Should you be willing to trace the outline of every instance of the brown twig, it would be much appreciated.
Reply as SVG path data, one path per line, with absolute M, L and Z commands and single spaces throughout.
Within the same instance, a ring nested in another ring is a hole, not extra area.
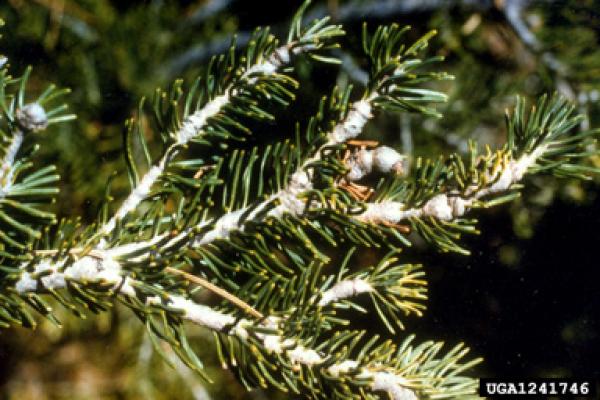
M 200 167 L 194 175 L 194 179 L 200 179 L 207 170 L 215 168 L 215 165 L 207 165 Z
M 84 248 L 73 248 L 69 250 L 69 254 L 75 255 L 79 255 L 88 256 L 100 259 L 104 258 L 101 253 L 92 249 Z M 35 250 L 34 253 L 40 256 L 51 256 L 55 255 L 60 251 L 52 249 L 46 250 Z
M 201 286 L 222 297 L 251 315 L 259 319 L 265 318 L 264 315 L 242 300 L 230 293 L 206 280 L 205 279 L 178 269 L 170 267 L 166 267 L 164 270 L 172 274 L 179 275 L 183 277 L 187 280 Z
M 364 148 L 373 147 L 377 147 L 379 144 L 379 142 L 374 140 L 360 140 L 353 139 L 346 141 L 347 144 Z

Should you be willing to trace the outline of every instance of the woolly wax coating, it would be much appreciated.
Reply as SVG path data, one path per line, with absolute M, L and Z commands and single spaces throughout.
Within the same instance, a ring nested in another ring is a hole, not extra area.
M 48 118 L 46 113 L 43 107 L 38 103 L 29 103 L 22 108 L 16 110 L 16 118 L 20 126 L 25 130 L 34 132 L 39 131 L 45 129 L 48 125 Z

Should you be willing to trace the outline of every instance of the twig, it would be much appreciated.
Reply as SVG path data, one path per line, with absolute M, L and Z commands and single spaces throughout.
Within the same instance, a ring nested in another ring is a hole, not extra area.
M 242 300 L 230 293 L 206 280 L 205 279 L 178 269 L 166 266 L 165 271 L 173 274 L 182 276 L 187 280 L 203 287 L 222 297 L 251 315 L 259 319 L 263 319 L 264 315 Z
M 69 254 L 83 256 L 88 256 L 99 259 L 103 259 L 104 257 L 101 251 L 90 249 L 92 248 L 73 248 L 68 251 Z M 60 251 L 56 249 L 49 249 L 45 250 L 35 250 L 34 253 L 40 256 L 52 256 L 57 254 Z

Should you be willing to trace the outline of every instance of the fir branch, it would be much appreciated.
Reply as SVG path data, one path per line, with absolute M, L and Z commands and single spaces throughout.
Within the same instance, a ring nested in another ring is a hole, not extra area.
M 257 222 L 257 218 L 263 219 L 268 217 L 279 218 L 284 214 L 301 215 L 306 207 L 305 202 L 298 197 L 304 192 L 312 187 L 311 179 L 313 173 L 307 168 L 312 164 L 320 160 L 322 150 L 330 146 L 342 143 L 346 140 L 357 136 L 362 130 L 365 124 L 371 116 L 370 112 L 371 108 L 368 100 L 362 100 L 355 103 L 344 120 L 337 124 L 327 136 L 327 142 L 316 151 L 313 156 L 304 161 L 292 176 L 286 187 L 269 196 L 262 202 L 224 214 L 216 219 L 202 222 L 196 226 L 185 230 L 168 242 L 164 247 L 169 248 L 188 240 L 190 236 L 194 238 L 190 244 L 192 248 L 209 244 L 217 240 L 227 239 L 233 231 L 243 231 L 245 222 Z M 164 238 L 158 237 L 144 245 L 147 247 L 151 247 Z M 208 231 L 204 228 L 212 226 Z M 193 232 L 203 232 L 197 235 Z M 278 205 L 272 207 L 274 203 Z M 272 208 L 265 212 L 270 207 Z
M 321 298 L 317 304 L 322 307 L 341 300 L 350 298 L 359 295 L 359 294 L 372 292 L 374 289 L 372 285 L 368 281 L 363 278 L 358 278 L 348 279 L 337 282 L 334 286 L 322 293 Z
M 159 235 L 148 241 L 117 246 L 112 250 L 121 254 L 129 250 L 137 252 L 144 248 L 149 249 L 161 243 L 161 249 L 166 250 L 184 245 L 194 248 L 212 243 L 217 240 L 227 240 L 232 232 L 243 232 L 245 223 L 262 221 L 268 218 L 280 218 L 284 215 L 299 216 L 303 214 L 307 206 L 302 194 L 313 189 L 314 170 L 313 166 L 319 163 L 325 149 L 337 146 L 355 138 L 361 133 L 365 125 L 372 116 L 372 112 L 378 101 L 389 96 L 396 96 L 391 93 L 418 81 L 445 78 L 444 74 L 433 74 L 421 75 L 416 71 L 421 64 L 420 60 L 406 57 L 413 57 L 425 47 L 430 35 L 423 37 L 407 49 L 396 41 L 385 52 L 386 56 L 382 59 L 377 57 L 378 48 L 385 43 L 384 38 L 392 34 L 400 38 L 404 30 L 393 24 L 388 30 L 378 30 L 371 44 L 364 47 L 376 65 L 372 71 L 374 81 L 379 83 L 368 88 L 362 99 L 354 102 L 345 115 L 330 131 L 318 133 L 326 139 L 313 153 L 310 157 L 306 158 L 290 176 L 288 184 L 262 201 L 224 214 L 220 217 L 209 220 L 203 220 L 195 226 L 182 230 L 179 234 L 171 238 L 166 234 Z M 124 204 L 128 206 L 124 212 L 118 211 L 110 221 L 104 225 L 101 231 L 106 234 L 116 226 L 116 221 L 132 210 L 148 193 L 139 194 L 135 189 Z M 257 70 L 264 70 L 271 74 L 274 70 L 273 65 L 289 59 L 289 47 L 285 46 L 274 51 L 264 64 L 258 64 Z M 403 104 L 410 104 L 413 100 L 418 102 L 439 101 L 444 99 L 433 92 L 429 92 L 425 97 L 406 98 Z M 297 42 L 313 48 L 312 40 L 313 30 L 308 29 L 306 38 Z M 302 36 L 301 31 L 292 24 L 289 41 L 296 35 Z M 149 190 L 150 179 L 143 178 L 138 188 Z M 398 73 L 390 77 L 381 70 L 390 67 Z M 429 113 L 429 108 L 413 107 L 412 111 Z M 381 160 L 385 161 L 390 152 L 383 148 Z M 133 260 L 140 262 L 144 259 L 143 255 Z M 388 93 L 383 98 L 378 89 Z M 392 78 L 396 79 L 392 85 L 387 84 Z M 365 44 L 370 41 L 365 32 Z M 106 243 L 101 243 L 101 248 L 106 248 Z M 407 67 L 413 72 L 406 74 Z M 383 101 L 381 107 L 388 108 Z M 398 81 L 396 75 L 403 77 Z
M 373 392 L 382 391 L 387 392 L 394 399 L 406 398 L 395 396 L 413 394 L 422 392 L 426 395 L 443 381 L 443 376 L 438 377 L 434 383 L 423 383 L 429 377 L 413 372 L 410 376 L 404 377 L 402 371 L 406 369 L 390 365 L 362 366 L 363 362 L 346 359 L 339 363 L 327 363 L 328 357 L 323 353 L 307 347 L 277 333 L 279 325 L 283 323 L 282 319 L 270 317 L 259 323 L 268 333 L 261 333 L 253 328 L 255 322 L 234 317 L 214 310 L 209 307 L 196 303 L 192 300 L 178 295 L 163 293 L 162 295 L 147 297 L 144 303 L 148 306 L 166 306 L 177 313 L 183 319 L 212 330 L 234 336 L 243 343 L 247 343 L 251 336 L 259 340 L 267 353 L 286 357 L 293 368 L 304 367 L 319 369 L 324 368 L 327 375 L 338 377 L 345 375 L 354 376 L 359 381 L 371 382 L 368 386 Z M 113 293 L 136 299 L 139 293 L 136 289 L 139 285 L 136 280 L 123 275 L 123 270 L 120 264 L 100 250 L 96 250 L 93 255 L 86 255 L 65 268 L 64 261 L 55 262 L 50 259 L 38 263 L 34 271 L 24 273 L 14 287 L 21 294 L 38 291 L 54 291 L 68 287 L 70 281 L 79 282 L 85 286 L 100 283 L 107 288 L 107 294 Z M 467 392 L 472 391 L 472 385 L 461 389 Z M 325 291 L 322 299 L 328 296 Z
M 256 42 L 252 48 L 247 63 L 256 60 L 252 65 L 242 66 L 234 81 L 222 90 L 221 94 L 216 95 L 201 108 L 187 116 L 175 132 L 170 135 L 176 140 L 165 153 L 157 165 L 153 166 L 143 178 L 140 183 L 129 195 L 111 219 L 102 226 L 100 230 L 101 234 L 105 236 L 111 233 L 117 225 L 117 221 L 121 220 L 132 211 L 148 196 L 153 185 L 161 176 L 166 168 L 176 148 L 184 146 L 193 140 L 200 140 L 201 134 L 206 134 L 209 121 L 218 115 L 238 97 L 243 99 L 248 97 L 249 86 L 258 86 L 258 82 L 266 86 L 265 77 L 278 76 L 278 71 L 291 62 L 292 57 L 303 53 L 310 54 L 315 51 L 332 46 L 327 42 L 344 33 L 339 26 L 327 25 L 328 18 L 315 21 L 303 29 L 301 25 L 302 14 L 310 2 L 306 2 L 297 13 L 292 22 L 287 43 L 261 56 L 260 51 L 270 50 L 273 40 L 257 35 L 256 41 L 261 40 L 268 44 L 262 43 L 263 49 L 256 48 Z M 256 113 L 257 107 L 253 104 L 251 108 Z M 266 97 L 275 97 L 273 93 Z M 326 60 L 321 56 L 319 60 Z M 245 88 L 239 85 L 244 84 Z
M 312 173 L 304 170 L 319 160 L 321 151 L 328 146 L 339 144 L 350 138 L 356 137 L 371 116 L 370 111 L 371 107 L 368 101 L 362 100 L 354 104 L 345 119 L 336 125 L 327 135 L 327 142 L 323 145 L 293 173 L 287 186 L 258 203 L 224 214 L 217 218 L 200 222 L 195 226 L 185 229 L 173 237 L 169 237 L 168 233 L 155 236 L 152 240 L 131 243 L 106 249 L 114 255 L 122 256 L 126 254 L 141 253 L 143 249 L 150 249 L 161 243 L 161 249 L 179 248 L 184 243 L 193 248 L 209 244 L 217 240 L 227 239 L 233 231 L 243 231 L 245 222 L 257 222 L 258 217 L 262 220 L 267 217 L 277 218 L 284 214 L 299 215 L 305 210 L 305 202 L 297 197 L 302 193 L 312 187 L 310 180 Z M 144 258 L 142 253 L 142 258 L 133 258 L 134 261 L 139 262 Z M 272 207 L 274 203 L 279 205 Z
M 373 116 L 372 112 L 375 105 L 384 109 L 399 109 L 384 99 L 397 99 L 398 93 L 410 92 L 415 94 L 402 99 L 400 109 L 426 113 L 433 113 L 428 107 L 409 106 L 413 101 L 421 103 L 444 101 L 445 97 L 434 91 L 408 90 L 407 85 L 426 80 L 448 78 L 443 74 L 422 74 L 416 71 L 423 63 L 418 59 L 412 57 L 425 48 L 431 34 L 424 36 L 408 48 L 398 43 L 404 31 L 394 24 L 389 27 L 379 28 L 371 42 L 365 30 L 364 39 L 366 52 L 370 55 L 374 64 L 371 80 L 376 83 L 369 86 L 362 99 L 353 103 L 344 119 L 336 124 L 325 136 L 326 140 L 312 155 L 303 162 L 291 176 L 287 187 L 270 196 L 258 205 L 228 213 L 212 223 L 215 228 L 195 240 L 191 246 L 205 245 L 216 239 L 226 239 L 232 231 L 243 230 L 243 216 L 248 221 L 252 221 L 272 202 L 278 203 L 275 207 L 267 212 L 265 216 L 279 218 L 285 214 L 296 216 L 301 215 L 306 208 L 306 203 L 298 197 L 313 188 L 314 169 L 309 167 L 320 162 L 324 150 L 344 143 L 357 137 L 362 131 L 367 122 Z M 389 151 L 384 150 L 380 158 L 386 162 Z M 391 45 L 387 44 L 389 35 L 394 35 L 395 39 Z M 395 70 L 390 77 L 382 71 Z M 379 48 L 384 44 L 388 47 L 383 51 Z M 197 229 L 201 229 L 207 224 L 203 222 Z M 189 236 L 189 232 L 183 232 L 182 236 Z M 377 54 L 384 54 L 383 59 Z M 387 94 L 382 95 L 379 91 Z
M 358 220 L 374 224 L 395 224 L 412 221 L 414 226 L 446 250 L 466 251 L 452 243 L 453 235 L 439 235 L 429 233 L 444 231 L 439 227 L 427 228 L 422 224 L 435 220 L 445 223 L 459 221 L 471 209 L 477 207 L 491 207 L 513 199 L 516 195 L 512 191 L 523 179 L 525 175 L 549 170 L 560 176 L 574 176 L 585 179 L 588 174 L 597 172 L 595 168 L 573 164 L 578 158 L 589 153 L 585 149 L 593 142 L 597 132 L 593 131 L 571 134 L 582 118 L 573 115 L 574 108 L 564 99 L 555 97 L 548 100 L 544 95 L 527 116 L 523 100 L 518 99 L 516 109 L 512 116 L 507 115 L 508 143 L 504 148 L 494 153 L 489 150 L 487 155 L 478 157 L 473 145 L 469 168 L 457 155 L 452 155 L 448 167 L 435 167 L 431 164 L 425 164 L 415 173 L 418 177 L 413 189 L 397 190 L 398 196 L 381 193 L 378 201 L 366 204 L 365 211 L 355 216 Z M 393 200 L 399 197 L 417 205 L 412 207 L 403 201 Z M 415 195 L 420 189 L 423 185 L 423 195 Z M 428 177 L 426 171 L 436 171 Z M 464 226 L 465 231 L 471 229 Z
M 153 103 L 156 125 L 167 149 L 154 164 L 146 146 L 141 121 L 128 121 L 124 137 L 129 177 L 134 188 L 111 219 L 85 227 L 63 220 L 54 231 L 39 232 L 40 223 L 23 222 L 2 211 L 6 208 L 47 220 L 52 218 L 20 199 L 42 194 L 57 178 L 50 167 L 21 178 L 17 132 L 27 135 L 66 118 L 61 107 L 46 112 L 44 105 L 56 92 L 53 87 L 30 103 L 24 103 L 26 76 L 13 81 L 2 71 L 0 87 L 17 84 L 15 95 L 1 95 L 2 122 L 9 127 L 3 165 L 15 163 L 10 196 L 0 199 L 0 222 L 13 228 L 0 239 L 19 249 L 18 254 L 1 254 L 4 273 L 0 293 L 0 326 L 35 325 L 30 309 L 59 324 L 45 297 L 52 297 L 79 316 L 84 308 L 96 313 L 110 308 L 116 298 L 128 307 L 145 323 L 154 344 L 164 341 L 188 366 L 208 378 L 185 333 L 185 322 L 214 331 L 222 364 L 233 367 L 246 387 L 273 386 L 285 391 L 320 398 L 349 398 L 432 399 L 474 395 L 477 381 L 462 374 L 480 360 L 463 361 L 468 350 L 461 344 L 441 355 L 441 343 L 427 342 L 413 346 L 411 337 L 398 344 L 346 328 L 350 322 L 338 309 L 367 310 L 359 301 L 368 296 L 374 309 L 390 332 L 405 328 L 398 314 L 421 315 L 427 295 L 426 283 L 419 265 L 399 263 L 399 247 L 387 237 L 394 235 L 406 245 L 404 221 L 445 250 L 456 250 L 457 231 L 475 230 L 471 223 L 462 219 L 471 208 L 492 206 L 511 199 L 526 174 L 550 170 L 559 175 L 582 177 L 597 170 L 579 163 L 597 132 L 571 133 L 579 121 L 565 100 L 542 98 L 528 115 L 519 99 L 515 113 L 508 117 L 508 144 L 502 149 L 479 156 L 473 147 L 469 162 L 453 155 L 447 162 L 418 160 L 411 176 L 407 176 L 406 157 L 391 148 L 355 140 L 377 111 L 407 111 L 437 116 L 429 104 L 446 100 L 443 94 L 421 87 L 422 82 L 449 78 L 444 74 L 428 72 L 427 67 L 441 58 L 420 59 L 418 53 L 426 47 L 432 32 L 406 47 L 403 36 L 407 30 L 395 24 L 379 27 L 370 35 L 364 26 L 363 47 L 369 61 L 369 81 L 361 99 L 349 104 L 350 88 L 324 98 L 315 117 L 309 120 L 304 134 L 271 146 L 213 154 L 214 165 L 202 158 L 174 163 L 176 152 L 190 144 L 210 145 L 212 140 L 242 140 L 249 130 L 242 122 L 246 117 L 263 122 L 273 117 L 261 104 L 266 101 L 288 104 L 294 80 L 279 72 L 296 55 L 304 53 L 316 60 L 332 61 L 314 53 L 343 32 L 323 19 L 301 27 L 306 2 L 294 19 L 286 45 L 279 47 L 267 30 L 258 30 L 243 57 L 237 59 L 234 46 L 228 54 L 213 60 L 203 81 L 198 80 L 184 97 L 180 80 L 167 92 L 158 91 Z M 349 264 L 357 247 L 382 247 L 390 252 L 369 269 Z M 149 170 L 140 180 L 133 151 L 133 137 L 140 141 Z M 198 303 L 194 283 L 224 299 L 217 307 Z M 384 175 L 375 189 L 368 187 L 364 196 L 357 182 L 373 173 Z M 343 242 L 352 244 L 340 264 L 327 251 Z M 151 195 L 158 179 L 164 185 L 155 192 L 148 210 L 134 217 L 133 211 Z M 30 237 L 18 242 L 15 231 Z M 333 272 L 324 269 L 332 263 L 339 267 Z M 223 208 L 214 207 L 217 198 Z
M 353 302 L 354 298 L 367 293 L 372 300 L 374 307 L 382 321 L 391 333 L 395 333 L 394 324 L 404 330 L 404 326 L 398 315 L 400 311 L 407 315 L 414 314 L 420 317 L 426 306 L 421 302 L 427 299 L 426 281 L 419 265 L 404 264 L 394 265 L 399 261 L 396 253 L 392 252 L 384 257 L 376 267 L 369 268 L 347 276 L 343 276 L 346 271 L 345 264 L 341 265 L 338 280 L 333 286 L 320 288 L 320 300 L 316 301 L 319 294 L 310 299 L 320 307 L 325 307 L 331 305 L 335 307 L 344 308 L 349 304 L 354 309 L 361 311 L 362 307 Z
M 74 119 L 74 115 L 66 114 L 67 105 L 50 106 L 54 99 L 69 93 L 69 89 L 57 90 L 52 84 L 31 102 L 27 102 L 27 86 L 32 67 L 27 68 L 21 77 L 14 78 L 9 75 L 7 66 L 3 64 L 0 68 L 0 133 L 1 137 L 0 150 L 4 153 L 0 165 L 0 251 L 5 258 L 18 258 L 21 251 L 29 246 L 31 242 L 41 236 L 40 228 L 56 221 L 53 214 L 42 209 L 41 205 L 52 201 L 58 190 L 53 184 L 59 179 L 54 166 L 47 166 L 34 172 L 28 172 L 33 166 L 31 155 L 35 153 L 37 147 L 23 149 L 24 142 L 35 133 L 43 131 L 51 125 Z

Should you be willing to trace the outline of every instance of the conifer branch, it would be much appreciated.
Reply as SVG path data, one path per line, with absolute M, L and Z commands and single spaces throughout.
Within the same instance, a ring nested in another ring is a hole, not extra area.
M 226 106 L 231 104 L 233 98 L 242 95 L 246 96 L 247 89 L 240 88 L 240 82 L 249 85 L 256 85 L 259 80 L 276 74 L 285 66 L 291 62 L 293 56 L 318 50 L 326 46 L 329 39 L 342 35 L 343 31 L 337 26 L 326 26 L 327 18 L 314 23 L 305 30 L 301 30 L 301 20 L 306 4 L 299 11 L 293 21 L 287 43 L 270 51 L 262 57 L 258 57 L 255 64 L 242 68 L 238 78 L 222 90 L 222 94 L 215 96 L 200 109 L 189 115 L 185 119 L 172 135 L 175 140 L 156 165 L 150 168 L 137 187 L 131 192 L 111 219 L 100 228 L 101 235 L 108 235 L 115 229 L 117 222 L 134 210 L 149 194 L 152 187 L 164 172 L 173 153 L 176 148 L 187 145 L 192 139 L 201 139 L 201 136 L 207 132 L 207 125 L 210 119 L 221 113 Z
M 488 148 L 486 155 L 479 156 L 471 143 L 471 155 L 468 167 L 457 154 L 450 157 L 447 166 L 419 161 L 421 165 L 415 174 L 418 178 L 401 190 L 397 188 L 390 192 L 382 189 L 377 202 L 367 203 L 364 211 L 356 216 L 358 220 L 374 224 L 397 224 L 409 221 L 429 239 L 441 245 L 442 249 L 469 253 L 452 242 L 459 235 L 429 234 L 437 229 L 426 228 L 425 224 L 434 220 L 448 224 L 449 229 L 459 229 L 467 232 L 475 230 L 466 225 L 460 227 L 453 222 L 458 221 L 472 208 L 495 206 L 515 198 L 518 194 L 515 190 L 526 175 L 550 170 L 559 176 L 574 176 L 586 179 L 598 169 L 572 163 L 588 152 L 583 150 L 592 144 L 597 131 L 586 131 L 576 134 L 571 132 L 581 120 L 581 116 L 572 116 L 574 108 L 559 96 L 549 99 L 543 96 L 527 116 L 522 99 L 517 99 L 517 108 L 511 117 L 507 112 L 508 144 L 494 153 Z M 395 200 L 394 191 L 401 193 L 401 197 L 409 202 Z M 424 193 L 420 196 L 412 196 L 419 191 Z
M 339 362 L 331 362 L 327 353 L 308 347 L 278 333 L 280 325 L 285 323 L 281 318 L 269 317 L 258 323 L 261 330 L 254 329 L 256 322 L 237 318 L 197 303 L 190 299 L 177 295 L 170 294 L 159 296 L 146 297 L 145 303 L 149 306 L 163 306 L 175 312 L 183 319 L 220 333 L 233 336 L 249 346 L 254 340 L 258 341 L 270 357 L 281 356 L 288 360 L 292 373 L 300 368 L 313 369 L 337 379 L 346 376 L 353 381 L 361 382 L 359 385 L 372 392 L 387 392 L 392 399 L 419 398 L 438 394 L 439 387 L 451 385 L 444 393 L 443 398 L 471 391 L 476 381 L 452 378 L 452 370 L 459 370 L 480 361 L 475 359 L 464 366 L 455 362 L 464 355 L 464 351 L 457 356 L 457 349 L 451 351 L 449 356 L 429 361 L 448 366 L 447 375 L 442 375 L 432 378 L 419 372 L 419 365 L 383 364 L 379 361 L 368 361 L 373 355 L 367 356 L 363 350 L 360 360 L 345 359 Z M 89 285 L 101 282 L 107 289 L 107 294 L 113 293 L 137 299 L 139 282 L 122 275 L 122 269 L 118 262 L 98 250 L 94 256 L 88 255 L 76 261 L 61 272 L 62 265 L 54 263 L 49 260 L 39 264 L 33 273 L 26 272 L 16 284 L 16 290 L 22 294 L 27 292 L 40 290 L 37 284 L 42 284 L 43 290 L 53 291 L 67 287 L 70 281 L 77 281 Z M 362 282 L 353 293 L 340 289 L 347 281 L 340 282 L 331 289 L 323 293 L 319 306 L 325 306 L 322 299 L 327 299 L 327 304 L 360 292 L 374 290 L 371 285 L 366 291 L 366 282 L 355 279 L 353 283 Z M 439 343 L 435 352 L 427 357 L 433 357 L 439 350 Z M 396 363 L 408 359 L 398 357 Z M 334 291 L 338 299 L 331 298 Z M 389 347 L 389 343 L 381 346 Z M 340 295 L 340 290 L 346 292 Z
M 36 146 L 23 152 L 23 144 L 28 137 L 58 123 L 74 119 L 74 115 L 63 113 L 67 110 L 67 105 L 51 106 L 52 101 L 69 92 L 69 89 L 57 90 L 52 84 L 32 102 L 27 102 L 27 83 L 32 70 L 29 66 L 21 77 L 14 78 L 9 75 L 7 59 L 3 57 L 0 67 L 0 150 L 3 154 L 0 166 L 0 257 L 14 259 L 35 240 L 41 237 L 41 228 L 55 222 L 55 215 L 41 208 L 43 204 L 51 202 L 58 189 L 52 185 L 59 179 L 54 166 L 47 166 L 31 173 L 33 165 L 30 158 L 37 150 Z
M 261 220 L 267 217 L 277 218 L 284 214 L 299 215 L 305 210 L 305 202 L 297 197 L 303 192 L 312 188 L 311 180 L 312 172 L 306 171 L 310 165 L 318 161 L 322 150 L 330 146 L 337 145 L 357 136 L 362 130 L 368 119 L 372 117 L 370 102 L 375 96 L 366 100 L 357 101 L 350 109 L 345 119 L 336 125 L 327 135 L 327 142 L 323 145 L 292 174 L 288 186 L 269 196 L 259 203 L 224 214 L 218 218 L 201 222 L 195 226 L 184 230 L 172 238 L 168 238 L 168 234 L 159 235 L 148 241 L 127 244 L 108 250 L 117 255 L 122 255 L 127 253 L 138 252 L 142 249 L 149 249 L 167 240 L 165 244 L 161 245 L 162 249 L 176 248 L 187 242 L 192 248 L 209 244 L 217 240 L 227 239 L 233 231 L 243 231 L 245 222 L 257 222 L 257 216 Z M 264 213 L 273 203 L 278 204 Z
M 365 312 L 373 309 L 391 334 L 404 327 L 403 316 L 422 315 L 427 297 L 427 284 L 420 266 L 400 262 L 399 252 L 411 243 L 403 235 L 412 228 L 444 250 L 461 251 L 458 233 L 475 231 L 474 222 L 463 218 L 472 208 L 493 206 L 513 199 L 526 174 L 549 171 L 561 176 L 584 178 L 599 171 L 578 161 L 589 155 L 597 131 L 574 132 L 580 119 L 572 115 L 573 107 L 560 98 L 541 98 L 529 114 L 519 99 L 514 113 L 507 117 L 508 143 L 497 151 L 480 155 L 473 144 L 469 161 L 453 155 L 446 161 L 417 159 L 410 175 L 406 157 L 388 146 L 357 140 L 368 122 L 379 112 L 414 112 L 435 117 L 439 113 L 430 105 L 446 100 L 446 96 L 422 84 L 450 77 L 427 69 L 441 57 L 419 58 L 434 31 L 407 46 L 403 41 L 407 29 L 394 24 L 363 31 L 363 48 L 369 63 L 368 83 L 361 98 L 351 103 L 351 88 L 337 89 L 320 101 L 318 112 L 292 137 L 249 148 L 230 146 L 252 132 L 244 122 L 274 119 L 265 104 L 288 105 L 297 82 L 281 70 L 300 52 L 317 61 L 333 61 L 313 52 L 336 45 L 330 42 L 343 31 L 323 18 L 303 27 L 300 19 L 308 3 L 295 16 L 286 45 L 280 46 L 267 30 L 258 30 L 243 56 L 237 57 L 234 45 L 228 54 L 213 59 L 203 80 L 197 80 L 185 95 L 179 80 L 167 92 L 158 91 L 152 103 L 154 123 L 166 149 L 154 162 L 146 144 L 141 103 L 138 118 L 127 122 L 124 137 L 127 170 L 133 190 L 110 219 L 107 202 L 98 223 L 83 227 L 78 221 L 63 220 L 50 229 L 55 216 L 38 207 L 37 200 L 51 201 L 57 177 L 52 166 L 24 175 L 23 171 L 33 165 L 21 144 L 32 133 L 72 117 L 63 115 L 64 107 L 48 108 L 48 101 L 65 92 L 51 87 L 31 102 L 24 102 L 28 70 L 21 78 L 11 79 L 0 65 L 0 121 L 4 134 L 0 200 L 0 326 L 35 326 L 32 310 L 59 324 L 46 298 L 52 298 L 77 315 L 108 310 L 116 299 L 132 310 L 145 325 L 159 354 L 162 341 L 188 366 L 208 380 L 197 354 L 187 341 L 186 322 L 213 331 L 222 366 L 232 368 L 246 387 L 276 387 L 282 391 L 317 398 L 354 399 L 439 399 L 473 395 L 478 381 L 463 374 L 480 360 L 464 361 L 467 351 L 461 344 L 442 355 L 442 343 L 427 342 L 414 346 L 412 335 L 398 343 L 347 327 L 353 321 L 338 310 Z M 388 253 L 367 269 L 356 262 L 355 251 L 371 247 Z M 175 154 L 190 144 L 216 148 L 211 155 L 178 161 Z M 197 300 L 195 284 L 223 299 L 211 307 Z M 148 171 L 139 178 L 134 142 L 141 147 Z M 371 188 L 372 175 L 380 178 Z
M 402 203 L 392 201 L 367 204 L 366 210 L 357 216 L 358 219 L 367 222 L 397 224 L 412 218 L 426 218 L 431 217 L 443 221 L 450 221 L 464 216 L 469 209 L 476 205 L 478 201 L 486 196 L 492 195 L 508 191 L 514 185 L 520 182 L 528 170 L 534 167 L 536 160 L 543 156 L 547 146 L 540 146 L 531 153 L 524 155 L 517 159 L 510 159 L 506 156 L 505 160 L 499 162 L 493 170 L 485 172 L 484 180 L 489 183 L 484 186 L 473 185 L 466 189 L 463 194 L 457 193 L 437 194 L 420 207 L 406 209 Z

